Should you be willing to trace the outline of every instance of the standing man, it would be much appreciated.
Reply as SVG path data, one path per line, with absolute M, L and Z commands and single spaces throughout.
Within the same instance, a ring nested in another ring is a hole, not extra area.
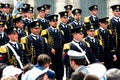
M 58 80 L 62 80 L 64 72 L 63 64 L 62 60 L 62 56 L 63 42 L 63 34 L 61 30 L 56 29 L 57 25 L 58 17 L 58 15 L 50 15 L 48 18 L 50 27 L 42 31 L 41 35 L 46 38 L 49 46 L 55 50 L 55 53 L 54 54 L 50 54 L 50 56 L 52 60 L 52 69 L 55 71 L 56 75 L 56 79 Z
M 21 38 L 21 42 L 25 47 L 25 53 L 26 59 L 26 63 L 30 63 L 35 64 L 37 63 L 37 59 L 38 55 L 43 54 L 49 54 L 50 50 L 53 50 L 46 44 L 45 39 L 40 36 L 39 37 L 40 31 L 40 26 L 39 21 L 34 21 L 29 24 L 30 26 L 30 28 L 31 34 L 30 34 L 26 37 Z
M 25 31 L 23 30 L 24 28 L 24 21 L 22 20 L 22 16 L 18 17 L 16 17 L 13 21 L 15 25 L 16 30 L 18 34 L 18 39 L 20 43 L 20 40 L 21 38 L 26 36 L 27 35 Z
M 20 68 L 23 68 L 24 62 L 24 57 L 23 46 L 19 43 L 18 42 L 18 35 L 16 31 L 15 29 L 14 31 L 14 27 L 11 27 L 7 29 L 6 32 L 7 33 L 9 38 L 9 42 L 3 46 L 1 46 L 0 51 L 0 53 L 4 55 L 4 58 L 2 62 L 3 62 L 9 65 L 13 65 Z
M 68 12 L 66 11 L 61 11 L 63 12 L 59 12 L 60 16 L 60 21 L 61 21 L 58 27 L 58 28 L 64 32 L 64 43 L 67 43 L 71 41 L 72 40 L 71 37 L 72 39 L 71 31 L 71 27 L 67 24 L 68 20 Z
M 114 66 L 120 69 L 120 64 L 119 66 L 120 60 L 120 27 L 119 29 L 120 25 L 120 5 L 112 5 L 111 7 L 113 15 L 112 19 L 110 21 L 110 29 L 112 30 L 115 43 L 115 48 L 117 52 L 117 58 L 118 56 L 117 64 L 118 65 Z
M 5 21 L 0 20 L 0 46 L 4 45 L 4 44 L 8 43 L 9 39 L 7 34 L 4 30 L 5 25 Z
M 103 51 L 102 46 L 100 43 L 99 39 L 95 38 L 95 34 L 96 26 L 93 24 L 87 24 L 86 26 L 85 24 L 87 36 L 83 39 L 90 44 L 90 47 L 92 52 L 95 57 L 97 62 L 105 63 L 104 62 L 104 55 Z
M 97 17 L 98 13 L 98 6 L 97 5 L 93 5 L 89 7 L 90 12 L 91 16 L 87 17 L 84 18 L 84 23 L 86 23 L 86 19 L 88 19 L 91 24 L 93 23 L 96 27 L 96 29 L 99 28 L 99 18 Z
M 45 7 L 41 6 L 39 6 L 38 8 L 37 6 L 38 14 L 38 18 L 39 22 L 41 25 L 41 30 L 43 30 L 49 27 L 49 23 L 48 22 L 45 18 Z
M 104 60 L 106 68 L 109 69 L 114 67 L 113 62 L 114 62 L 118 59 L 117 58 L 115 51 L 115 46 L 114 41 L 112 37 L 112 33 L 111 30 L 108 29 L 108 25 L 109 25 L 108 21 L 109 17 L 103 17 L 105 18 L 100 18 L 99 21 L 100 28 L 99 26 L 98 30 L 96 30 L 96 38 L 98 38 L 99 39 L 103 49 L 104 55 Z
M 64 8 L 67 12 L 68 10 L 68 24 L 74 21 L 74 18 L 72 16 L 72 10 L 73 6 L 71 5 L 65 5 Z
M 50 15 L 50 11 L 51 5 L 47 4 L 44 4 L 43 6 L 45 9 L 45 19 L 48 19 L 46 18 Z
M 74 21 L 70 23 L 70 26 L 73 28 L 80 27 L 84 28 L 84 24 L 80 21 L 81 17 L 82 10 L 77 8 L 78 9 L 74 9 L 72 12 L 74 17 Z

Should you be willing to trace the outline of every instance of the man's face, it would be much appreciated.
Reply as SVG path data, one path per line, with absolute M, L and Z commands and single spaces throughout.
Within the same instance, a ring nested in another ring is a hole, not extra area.
M 82 33 L 74 33 L 73 36 L 75 40 L 80 41 L 84 38 L 84 34 Z
M 14 42 L 18 41 L 18 33 L 13 33 L 15 34 L 9 34 L 8 36 L 10 40 Z
M 40 28 L 31 28 L 30 30 L 32 31 L 30 32 L 36 35 L 39 35 L 40 31 Z
M 54 27 L 55 29 L 57 26 L 57 21 L 56 21 L 53 20 L 49 22 L 50 26 Z
M 91 13 L 91 14 L 95 16 L 99 15 L 98 14 L 98 10 L 93 10 L 89 12 Z
M 78 13 L 74 15 L 74 19 L 78 21 L 81 19 L 81 14 Z
M 45 14 L 49 14 L 50 13 L 50 9 L 46 9 L 45 12 Z
M 33 12 L 30 12 L 26 13 L 26 15 L 29 19 L 33 19 Z
M 102 22 L 99 23 L 100 25 L 103 29 L 107 29 L 107 28 L 109 24 L 107 23 L 100 23 Z
M 24 22 L 17 22 L 16 25 L 18 28 L 23 28 L 24 26 Z
M 63 17 L 62 16 L 61 21 L 66 24 L 68 21 L 68 17 Z
M 88 30 L 87 33 L 89 36 L 94 37 L 95 35 L 95 30 Z
M 4 27 L 0 26 L 0 32 L 3 32 L 4 31 Z
M 114 16 L 119 17 L 120 17 L 120 11 L 114 11 L 112 12 Z
M 39 13 L 39 17 L 44 18 L 45 16 L 45 11 L 40 11 Z

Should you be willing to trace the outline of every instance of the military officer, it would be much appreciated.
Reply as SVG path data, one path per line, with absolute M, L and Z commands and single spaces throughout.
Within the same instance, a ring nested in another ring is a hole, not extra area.
M 66 66 L 66 70 L 68 71 L 65 71 L 69 73 L 66 74 L 68 79 L 69 77 L 70 79 L 70 76 L 73 71 L 70 66 L 69 62 L 69 58 L 67 53 L 69 49 L 70 50 L 73 50 L 79 52 L 86 53 L 86 55 L 88 58 L 88 62 L 90 63 L 97 62 L 97 61 L 92 52 L 91 51 L 89 43 L 84 41 L 83 38 L 84 38 L 84 34 L 82 33 L 84 33 L 84 29 L 81 27 L 77 27 L 72 29 L 71 30 L 73 38 L 73 40 L 69 43 L 64 44 L 63 51 L 63 59 Z
M 65 11 L 68 11 L 68 24 L 74 21 L 74 19 L 72 15 L 72 10 L 73 6 L 71 5 L 65 5 L 64 7 Z
M 16 15 L 22 16 L 23 20 L 25 17 L 25 8 L 21 7 L 23 8 L 18 8 L 17 11 L 18 9 L 18 14 Z
M 99 28 L 99 18 L 97 17 L 98 13 L 98 6 L 97 5 L 93 5 L 89 7 L 90 12 L 91 16 L 87 17 L 84 18 L 84 23 L 86 23 L 86 19 L 88 19 L 90 23 L 93 23 L 96 27 L 96 29 Z
M 18 40 L 18 35 L 16 31 L 15 29 L 14 31 L 14 27 L 11 27 L 7 29 L 6 32 L 7 33 L 9 38 L 9 42 L 3 46 L 0 47 L 0 52 L 2 55 L 3 57 L 4 55 L 3 60 L 0 61 L 3 62 L 9 65 L 13 65 L 20 68 L 23 68 L 24 62 L 24 55 L 23 48 L 21 44 L 17 42 Z
M 4 3 L 3 12 L 6 17 L 6 23 L 7 27 L 14 25 L 13 24 L 13 17 L 11 13 L 10 12 L 11 8 L 10 10 L 10 4 L 6 3 L 5 5 Z
M 28 7 L 26 8 L 25 9 L 25 14 L 26 18 L 25 16 L 24 21 L 25 30 L 29 32 L 27 33 L 30 34 L 30 30 L 29 23 L 30 23 L 34 20 L 33 7 Z
M 15 25 L 16 30 L 18 34 L 18 39 L 20 43 L 20 40 L 21 38 L 26 36 L 27 35 L 25 31 L 23 30 L 24 28 L 24 21 L 22 20 L 22 16 L 18 16 L 20 17 L 16 17 L 13 21 Z
M 109 25 L 108 21 L 109 17 L 103 17 L 105 18 L 101 18 L 99 19 L 99 23 L 100 27 L 96 30 L 96 37 L 99 39 L 103 49 L 104 55 L 104 60 L 106 68 L 108 69 L 113 67 L 112 62 L 116 61 L 117 59 L 115 52 L 115 46 L 114 41 L 112 37 L 112 33 L 111 30 L 108 29 L 108 25 Z
M 61 11 L 63 12 L 59 12 L 60 16 L 60 21 L 61 21 L 58 27 L 58 28 L 64 32 L 64 43 L 67 43 L 71 41 L 72 40 L 71 37 L 72 39 L 71 31 L 71 27 L 67 24 L 68 20 L 68 12 L 66 11 Z
M 99 39 L 95 38 L 95 32 L 96 28 L 95 25 L 90 23 L 90 24 L 85 25 L 86 29 L 87 33 L 86 31 L 87 35 L 84 39 L 84 40 L 90 44 L 90 46 L 91 50 L 94 55 L 96 59 L 96 61 L 100 62 L 99 61 L 102 63 L 104 63 L 104 55 L 103 51 L 102 46 L 99 41 Z
M 41 30 L 43 30 L 49 27 L 48 19 L 47 21 L 45 18 L 45 7 L 43 6 L 39 6 L 38 8 L 37 6 L 38 13 L 39 11 L 38 15 L 39 19 L 38 17 L 39 22 L 41 25 Z
M 25 50 L 26 54 L 25 52 L 26 59 L 26 63 L 30 63 L 35 64 L 37 63 L 37 59 L 38 55 L 43 54 L 49 54 L 50 49 L 52 52 L 52 49 L 46 44 L 45 39 L 40 36 L 39 37 L 40 31 L 40 26 L 39 21 L 34 21 L 29 24 L 30 26 L 31 35 L 30 33 L 28 36 L 21 38 L 21 45 L 22 43 L 25 47 Z
M 51 5 L 47 4 L 44 4 L 43 6 L 45 9 L 45 19 L 48 19 L 46 18 L 50 15 L 50 11 Z
M 112 19 L 110 21 L 110 28 L 112 31 L 114 36 L 112 37 L 114 37 L 115 45 L 117 51 L 117 55 L 118 59 L 117 64 L 118 65 L 114 66 L 120 69 L 120 64 L 119 66 L 120 58 L 120 27 L 119 29 L 120 25 L 120 5 L 112 5 L 111 7 L 113 15 Z
M 56 75 L 56 79 L 58 80 L 62 80 L 64 72 L 62 71 L 64 71 L 62 59 L 62 55 L 63 41 L 63 32 L 62 31 L 57 29 L 56 26 L 57 28 L 58 15 L 50 15 L 48 18 L 50 26 L 50 27 L 42 31 L 41 35 L 46 38 L 49 46 L 53 48 L 54 48 L 55 52 L 54 54 L 50 54 L 50 56 L 52 60 L 52 69 L 55 71 Z
M 0 46 L 4 45 L 4 44 L 8 43 L 9 39 L 8 36 L 4 30 L 5 28 L 4 29 L 5 25 L 5 21 L 0 20 Z
M 70 26 L 74 27 L 72 28 L 79 27 L 83 27 L 84 29 L 84 24 L 80 21 L 81 17 L 82 10 L 78 8 L 76 10 L 75 8 L 72 12 L 74 17 L 74 21 L 70 23 Z

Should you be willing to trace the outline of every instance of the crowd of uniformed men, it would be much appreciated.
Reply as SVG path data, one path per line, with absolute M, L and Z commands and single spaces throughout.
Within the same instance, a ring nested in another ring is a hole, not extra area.
M 69 50 L 74 50 L 80 52 L 86 51 L 85 52 L 88 58 L 89 64 L 97 62 L 99 62 L 103 64 L 108 68 L 106 69 L 114 68 L 112 67 L 120 68 L 120 5 L 115 5 L 111 6 L 112 12 L 114 16 L 110 19 L 107 17 L 100 18 L 97 16 L 99 10 L 97 5 L 93 5 L 89 7 L 89 10 L 91 14 L 90 16 L 84 18 L 84 22 L 81 21 L 81 17 L 82 9 L 77 8 L 72 10 L 73 6 L 72 5 L 68 5 L 64 6 L 65 10 L 60 12 L 58 13 L 60 14 L 50 14 L 50 11 L 51 5 L 47 4 L 37 7 L 38 13 L 38 17 L 34 19 L 34 12 L 35 8 L 34 8 L 29 4 L 25 3 L 22 5 L 24 6 L 17 9 L 19 13 L 15 16 L 13 17 L 11 13 L 10 12 L 10 4 L 6 4 L 0 3 L 0 62 L 10 65 L 10 64 L 20 68 L 23 68 L 23 66 L 29 63 L 36 64 L 38 55 L 42 54 L 46 54 L 49 55 L 52 60 L 50 68 L 55 71 L 56 77 L 57 80 L 62 80 L 64 72 L 64 69 L 63 64 L 65 64 L 66 68 L 66 74 L 67 78 L 69 78 L 72 71 L 72 70 L 69 63 L 69 58 L 67 54 L 68 49 Z M 60 16 L 58 20 L 58 15 Z

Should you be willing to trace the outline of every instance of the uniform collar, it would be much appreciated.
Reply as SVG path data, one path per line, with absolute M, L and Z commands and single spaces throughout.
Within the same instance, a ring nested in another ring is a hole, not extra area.
M 13 44 L 17 44 L 17 42 L 14 42 L 10 40 L 9 42 Z
M 90 39 L 94 39 L 94 37 L 92 37 L 88 35 L 88 36 Z

